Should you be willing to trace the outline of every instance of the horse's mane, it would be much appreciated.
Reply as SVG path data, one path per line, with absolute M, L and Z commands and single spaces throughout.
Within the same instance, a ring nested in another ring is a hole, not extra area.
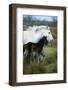
M 31 26 L 33 27 L 29 26 L 26 31 L 31 31 L 32 30 L 37 32 L 38 31 L 44 29 L 46 30 L 47 28 L 47 30 L 50 29 L 48 26 Z
M 47 26 L 40 26 L 38 27 L 37 27 L 35 31 L 37 32 L 38 31 L 43 29 L 47 30 L 51 29 Z

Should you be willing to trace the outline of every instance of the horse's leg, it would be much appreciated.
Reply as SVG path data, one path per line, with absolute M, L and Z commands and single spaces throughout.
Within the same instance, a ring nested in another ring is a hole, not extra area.
M 30 63 L 32 63 L 33 59 L 33 50 L 31 46 L 30 57 Z
M 29 58 L 29 62 L 32 63 L 33 54 L 32 51 L 32 43 L 29 43 L 28 48 L 29 53 L 28 51 Z
M 44 52 L 41 51 L 40 55 L 41 53 L 41 61 L 44 62 L 45 60 L 45 56 Z
M 29 62 L 30 64 L 31 58 L 31 53 L 30 49 L 28 53 Z
M 38 57 L 37 55 L 38 60 L 37 60 L 39 64 L 40 62 L 40 48 L 38 44 L 37 53 Z
M 32 58 L 35 63 L 36 57 L 36 53 L 33 49 L 32 54 Z
M 45 53 L 44 55 L 41 51 L 41 54 L 40 52 L 41 56 L 45 57 Z
M 38 48 L 37 51 L 37 58 L 38 64 L 40 62 L 40 58 L 39 55 L 40 55 L 38 51 Z
M 28 63 L 28 50 L 26 48 L 23 55 L 24 56 L 23 59 L 24 57 L 24 62 L 27 63 Z
M 39 53 L 39 62 L 43 61 L 43 55 L 42 57 L 41 53 Z
M 38 52 L 38 63 L 40 63 L 40 54 Z
M 40 49 L 38 49 L 39 58 L 39 62 L 44 60 L 44 56 L 42 52 L 42 48 L 40 46 Z

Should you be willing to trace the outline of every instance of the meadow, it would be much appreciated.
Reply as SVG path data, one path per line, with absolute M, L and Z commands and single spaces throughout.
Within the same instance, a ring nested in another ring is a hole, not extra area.
M 44 47 L 43 50 L 43 52 L 45 55 L 43 62 L 37 63 L 34 59 L 32 63 L 26 64 L 25 62 L 23 69 L 23 74 L 35 74 L 48 73 L 56 73 L 57 71 L 57 56 L 56 52 L 57 52 L 56 48 L 52 47 Z

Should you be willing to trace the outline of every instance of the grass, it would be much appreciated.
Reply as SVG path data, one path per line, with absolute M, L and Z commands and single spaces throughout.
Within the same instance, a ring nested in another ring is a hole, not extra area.
M 57 52 L 56 48 L 52 47 L 44 47 L 43 50 L 43 52 L 42 52 L 45 56 L 43 60 L 43 62 L 37 63 L 36 61 L 32 60 L 33 62 L 29 64 L 25 63 L 23 66 L 23 74 L 35 74 L 48 73 L 57 73 Z

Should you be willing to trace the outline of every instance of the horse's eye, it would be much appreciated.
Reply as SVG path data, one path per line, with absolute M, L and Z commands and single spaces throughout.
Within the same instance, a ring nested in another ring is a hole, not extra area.
M 49 32 L 48 32 L 49 34 L 51 33 Z

